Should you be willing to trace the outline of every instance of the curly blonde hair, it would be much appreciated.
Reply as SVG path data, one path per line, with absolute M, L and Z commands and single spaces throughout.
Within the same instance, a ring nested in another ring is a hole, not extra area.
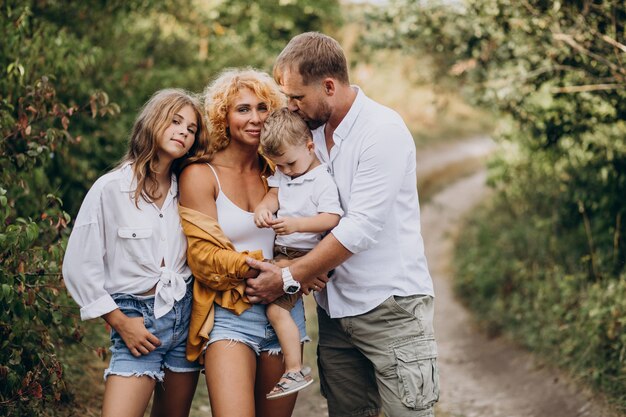
M 230 136 L 227 125 L 227 115 L 235 97 L 242 89 L 246 88 L 250 90 L 267 105 L 270 112 L 281 107 L 286 103 L 284 97 L 273 80 L 267 73 L 251 68 L 231 68 L 223 71 L 207 86 L 203 93 L 204 107 L 209 128 L 210 156 L 226 147 L 230 141 Z

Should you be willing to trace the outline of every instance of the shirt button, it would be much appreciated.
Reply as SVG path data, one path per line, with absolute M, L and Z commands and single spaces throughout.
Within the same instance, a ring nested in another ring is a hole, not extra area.
M 165 241 L 166 240 L 166 236 L 164 235 L 162 236 L 161 237 L 161 241 Z
M 134 233 L 133 232 L 132 237 L 136 237 L 136 233 Z
M 163 214 L 161 212 L 159 215 L 160 218 L 163 218 Z

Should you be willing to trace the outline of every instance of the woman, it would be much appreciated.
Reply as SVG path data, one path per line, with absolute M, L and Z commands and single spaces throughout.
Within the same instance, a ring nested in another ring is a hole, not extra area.
M 290 417 L 296 400 L 296 395 L 270 401 L 264 397 L 279 380 L 284 371 L 283 359 L 277 338 L 266 317 L 264 305 L 250 305 L 244 297 L 245 279 L 256 275 L 244 262 L 248 255 L 257 259 L 271 258 L 275 234 L 272 229 L 258 229 L 254 223 L 254 210 L 266 194 L 267 186 L 265 178 L 272 174 L 271 167 L 258 152 L 262 125 L 271 111 L 283 105 L 283 99 L 275 84 L 267 74 L 251 69 L 232 69 L 224 72 L 206 88 L 204 99 L 208 121 L 211 147 L 206 155 L 185 167 L 180 177 L 180 212 L 184 230 L 189 240 L 188 260 L 196 279 L 194 286 L 194 302 L 187 351 L 188 359 L 193 360 L 197 357 L 204 363 L 213 416 Z M 302 300 L 291 312 L 299 328 L 301 341 L 307 340 Z
M 186 239 L 181 228 L 177 207 L 177 185 L 175 173 L 182 160 L 208 147 L 200 102 L 187 92 L 177 89 L 167 89 L 156 92 L 143 108 L 134 125 L 127 154 L 119 166 L 96 181 L 84 199 L 69 240 L 63 264 L 64 280 L 71 295 L 81 307 L 81 319 L 101 317 L 111 326 L 111 360 L 104 374 L 106 382 L 101 416 L 143 416 L 153 392 L 155 392 L 151 416 L 188 416 L 200 369 L 198 364 L 186 359 L 185 352 L 192 301 L 191 273 L 186 263 Z

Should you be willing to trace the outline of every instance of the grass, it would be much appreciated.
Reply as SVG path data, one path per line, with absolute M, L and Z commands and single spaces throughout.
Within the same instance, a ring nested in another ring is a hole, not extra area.
M 605 395 L 619 413 L 626 413 L 626 385 L 624 359 L 626 355 L 626 278 L 623 271 L 620 276 L 606 272 L 601 280 L 592 280 L 584 264 L 573 262 L 570 258 L 577 257 L 572 234 L 560 229 L 556 234 L 555 227 L 544 218 L 538 218 L 531 207 L 523 216 L 513 216 L 508 204 L 496 198 L 492 203 L 476 210 L 458 240 L 455 282 L 457 293 L 471 309 L 486 329 L 495 334 L 502 332 L 533 352 L 539 353 L 545 360 L 560 367 L 598 393 L 601 399 Z

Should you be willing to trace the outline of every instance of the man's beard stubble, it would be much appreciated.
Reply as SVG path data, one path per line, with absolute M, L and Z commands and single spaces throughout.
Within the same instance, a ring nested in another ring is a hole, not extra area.
M 299 112 L 298 113 L 301 118 L 305 121 L 310 130 L 314 130 L 325 124 L 329 120 L 331 113 L 330 107 L 327 103 L 323 102 L 318 108 L 314 117 L 310 118 L 306 116 Z

